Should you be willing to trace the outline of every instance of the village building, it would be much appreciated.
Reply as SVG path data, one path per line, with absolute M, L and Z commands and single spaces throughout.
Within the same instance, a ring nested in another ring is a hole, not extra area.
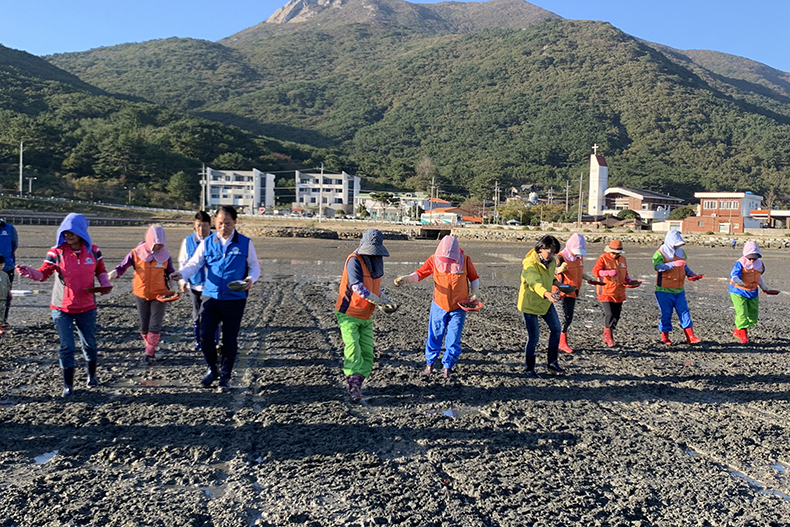
M 232 205 L 241 213 L 250 214 L 262 214 L 267 208 L 273 208 L 275 201 L 275 176 L 271 174 L 266 174 L 256 169 L 248 171 L 228 170 L 216 170 L 207 166 L 203 183 L 208 211 L 223 205 Z
M 687 218 L 683 221 L 681 228 L 682 232 L 710 232 L 730 234 L 743 233 L 745 229 L 762 227 L 760 219 L 752 216 L 752 212 L 760 209 L 763 197 L 747 192 L 696 192 L 694 197 L 699 199 L 698 214 Z
M 295 196 L 292 205 L 292 209 L 314 210 L 319 213 L 326 216 L 332 216 L 337 212 L 341 211 L 345 214 L 352 214 L 356 197 L 360 192 L 360 177 L 352 176 L 343 171 L 339 173 L 317 172 L 319 173 L 295 171 Z
M 593 145 L 593 152 L 590 157 L 590 178 L 587 214 L 599 221 L 606 213 L 615 216 L 622 210 L 629 209 L 639 214 L 641 220 L 648 223 L 663 221 L 667 219 L 670 211 L 683 203 L 683 199 L 647 190 L 608 186 L 608 165 L 603 155 L 597 153 L 598 145 Z
M 615 215 L 621 211 L 627 209 L 637 212 L 642 220 L 647 222 L 658 221 L 664 221 L 668 218 L 669 212 L 683 203 L 682 199 L 651 191 L 618 187 L 610 187 L 605 190 L 605 208 L 604 213 L 611 213 Z

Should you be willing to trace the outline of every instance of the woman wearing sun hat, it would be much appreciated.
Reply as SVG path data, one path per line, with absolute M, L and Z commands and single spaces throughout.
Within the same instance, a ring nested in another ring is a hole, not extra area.
M 359 247 L 347 257 L 344 266 L 335 307 L 335 312 L 344 343 L 344 361 L 343 368 L 348 386 L 348 394 L 354 402 L 362 399 L 361 386 L 365 379 L 370 376 L 374 361 L 374 342 L 372 316 L 376 306 L 393 306 L 391 302 L 380 288 L 384 270 L 383 257 L 390 256 L 383 244 L 383 234 L 378 229 L 368 229 L 363 232 Z
M 756 325 L 758 317 L 759 303 L 759 293 L 758 288 L 766 292 L 770 291 L 764 282 L 762 276 L 765 271 L 758 245 L 754 241 L 749 241 L 744 244 L 742 257 L 735 262 L 730 274 L 729 291 L 735 310 L 735 324 L 736 328 L 733 334 L 742 343 L 748 343 L 748 330 Z
M 433 365 L 441 352 L 443 341 L 445 345 L 445 353 L 442 360 L 444 378 L 450 379 L 452 369 L 461 356 L 461 337 L 467 313 L 458 305 L 458 301 L 471 300 L 478 300 L 479 292 L 479 277 L 471 260 L 461 249 L 456 236 L 445 236 L 440 242 L 434 254 L 429 257 L 418 270 L 409 275 L 401 276 L 395 279 L 395 285 L 400 286 L 405 283 L 414 283 L 433 275 L 434 291 L 431 306 L 428 333 L 425 348 L 426 367 L 425 374 L 432 375 Z
M 609 348 L 616 344 L 613 335 L 620 318 L 622 309 L 622 304 L 626 299 L 625 285 L 638 286 L 641 282 L 631 280 L 628 274 L 626 260 L 621 240 L 612 240 L 606 248 L 604 253 L 597 260 L 592 270 L 593 276 L 598 277 L 604 284 L 596 286 L 597 298 L 601 302 L 605 317 L 605 323 L 603 331 L 603 341 Z
M 673 311 L 677 312 L 681 327 L 684 331 L 687 344 L 695 344 L 701 342 L 700 338 L 694 335 L 693 326 L 684 288 L 685 279 L 695 280 L 699 278 L 690 268 L 687 263 L 687 256 L 682 246 L 686 243 L 678 231 L 671 230 L 666 233 L 664 242 L 654 254 L 652 260 L 653 266 L 656 272 L 655 294 L 660 311 L 659 329 L 661 342 L 667 345 L 672 345 L 669 334 L 672 330 L 671 322 Z

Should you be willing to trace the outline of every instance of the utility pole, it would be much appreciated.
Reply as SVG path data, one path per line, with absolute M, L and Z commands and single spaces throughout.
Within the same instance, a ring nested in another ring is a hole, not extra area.
M 433 176 L 432 175 L 430 188 L 429 205 L 429 210 L 433 210 L 433 204 L 434 192 L 437 188 L 435 184 L 435 177 Z M 438 196 L 438 191 L 437 193 L 437 198 Z
M 579 194 L 578 209 L 577 216 L 578 228 L 581 228 L 582 222 L 583 197 L 583 171 L 580 174 L 579 190 Z
M 208 192 L 207 186 L 206 169 L 205 164 L 203 162 L 201 171 L 199 172 L 200 178 L 201 191 L 200 202 L 200 206 L 201 210 L 205 211 L 206 209 L 207 198 Z
M 324 165 L 322 161 L 321 168 L 319 184 L 319 223 L 323 222 L 322 221 L 322 213 L 323 195 L 324 173 Z
M 565 210 L 566 215 L 569 211 L 569 193 L 570 185 L 568 180 L 566 180 L 566 187 Z
M 500 188 L 498 182 L 499 181 L 495 181 L 494 192 L 494 216 L 498 223 L 499 219 L 498 214 L 498 205 L 500 197 Z
M 22 141 L 20 142 L 19 157 L 19 197 L 21 198 L 23 195 L 23 146 L 24 142 Z
M 26 178 L 28 181 L 29 185 L 29 189 L 28 194 L 31 195 L 32 195 L 32 181 L 37 179 L 37 177 L 26 177 Z

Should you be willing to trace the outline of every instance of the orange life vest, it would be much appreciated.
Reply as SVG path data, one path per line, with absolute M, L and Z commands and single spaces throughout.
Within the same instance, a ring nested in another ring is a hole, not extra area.
M 745 285 L 743 286 L 734 283 L 731 279 L 730 284 L 736 288 L 750 291 L 754 291 L 759 287 L 760 283 L 761 276 L 762 272 L 754 269 L 748 270 L 746 268 L 742 268 L 742 275 L 741 279 Z
M 682 289 L 684 286 L 686 276 L 685 271 L 685 267 L 674 267 L 669 270 L 662 272 L 657 272 L 656 285 L 659 287 L 674 289 Z M 679 257 L 676 252 L 672 258 L 668 258 L 662 253 L 666 264 L 668 264 L 675 261 L 684 259 L 685 252 L 682 257 Z
M 600 277 L 600 280 L 604 282 L 604 286 L 596 286 L 596 290 L 599 302 L 624 302 L 626 298 L 624 283 L 627 275 L 627 269 L 626 258 L 621 255 L 617 258 L 611 253 L 604 253 L 599 258 L 595 267 L 600 270 L 617 270 L 617 275 L 609 277 Z
M 469 288 L 467 270 L 467 257 L 461 252 L 463 259 L 463 264 L 461 273 L 442 273 L 435 269 L 433 273 L 433 278 L 435 286 L 434 290 L 433 301 L 444 310 L 448 312 L 460 309 L 458 302 L 469 298 Z
M 368 301 L 355 294 L 352 289 L 348 279 L 347 268 L 348 262 L 356 256 L 361 266 L 363 274 L 363 286 L 371 292 L 377 295 L 380 295 L 380 285 L 382 277 L 374 279 L 361 256 L 352 253 L 347 259 L 344 265 L 338 296 L 335 307 L 337 311 L 356 318 L 366 320 L 371 318 L 375 309 L 375 304 Z
M 154 260 L 147 262 L 143 260 L 138 256 L 137 251 L 132 251 L 134 260 L 133 294 L 138 297 L 148 300 L 155 300 L 158 295 L 169 291 L 166 280 L 167 276 L 168 261 L 161 263 Z
M 561 254 L 557 256 L 557 266 L 561 265 L 564 262 L 566 266 L 565 270 L 560 274 L 555 275 L 556 279 L 562 283 L 572 285 L 578 288 L 576 292 L 569 294 L 561 293 L 562 296 L 566 296 L 570 298 L 577 298 L 583 279 L 583 274 L 584 268 L 583 257 L 579 256 L 573 262 L 567 261 Z M 558 290 L 556 286 L 552 286 L 552 292 L 556 293 Z

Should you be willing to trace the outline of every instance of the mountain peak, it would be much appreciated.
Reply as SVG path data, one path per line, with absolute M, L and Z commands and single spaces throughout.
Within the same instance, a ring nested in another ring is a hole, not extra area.
M 522 29 L 544 20 L 562 18 L 555 14 L 522 0 L 489 0 L 485 2 L 443 2 L 435 4 L 418 4 L 400 0 L 291 0 L 265 21 L 222 40 L 221 44 L 232 45 L 257 40 L 275 34 L 312 30 L 318 27 L 323 29 L 351 24 L 370 24 L 380 27 L 403 27 L 426 33 L 469 33 L 492 28 Z

